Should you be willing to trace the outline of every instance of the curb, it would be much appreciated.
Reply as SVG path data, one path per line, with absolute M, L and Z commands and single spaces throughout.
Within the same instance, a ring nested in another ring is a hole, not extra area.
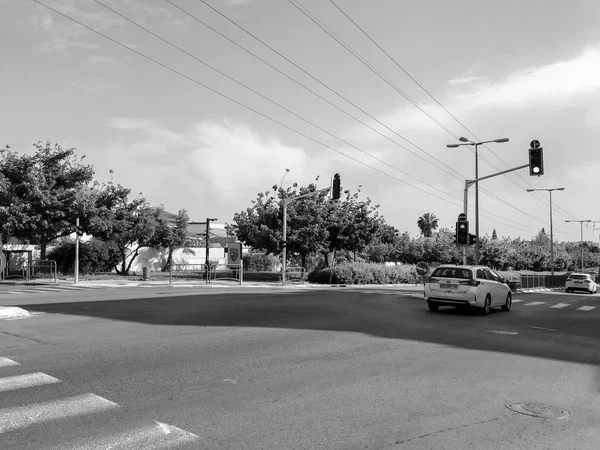
M 10 306 L 8 307 L 0 307 L 0 319 L 6 319 L 29 316 L 30 314 L 29 312 L 19 307 Z

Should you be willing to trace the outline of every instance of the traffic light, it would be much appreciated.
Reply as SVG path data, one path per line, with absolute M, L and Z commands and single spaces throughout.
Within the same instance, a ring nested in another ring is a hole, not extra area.
M 341 196 L 341 178 L 339 173 L 337 173 L 333 176 L 331 186 L 331 199 L 334 200 L 339 200 Z
M 476 235 L 470 234 L 469 235 L 469 245 L 473 245 L 477 242 Z
M 82 226 L 76 226 L 75 228 L 75 232 L 78 237 L 84 236 L 83 235 L 84 233 L 83 228 Z
M 456 221 L 456 225 L 457 245 L 461 246 L 465 246 L 469 245 L 469 221 Z
M 529 148 L 529 166 L 530 176 L 540 176 L 544 174 L 543 159 L 543 148 Z

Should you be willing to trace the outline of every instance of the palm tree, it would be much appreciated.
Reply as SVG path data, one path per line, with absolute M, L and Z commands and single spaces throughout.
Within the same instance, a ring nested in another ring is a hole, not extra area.
M 417 224 L 420 229 L 421 233 L 424 237 L 432 237 L 432 231 L 438 228 L 438 218 L 434 214 L 430 213 L 426 213 L 419 217 Z

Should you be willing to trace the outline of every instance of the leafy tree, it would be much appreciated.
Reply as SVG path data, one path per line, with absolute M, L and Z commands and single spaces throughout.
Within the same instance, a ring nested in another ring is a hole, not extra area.
M 106 242 L 96 239 L 91 239 L 79 244 L 79 272 L 83 274 L 101 272 L 111 272 L 119 260 L 119 255 L 118 250 L 112 242 Z M 75 243 L 74 239 L 68 239 L 51 249 L 48 254 L 48 259 L 56 261 L 58 271 L 64 273 L 74 273 L 75 251 Z
M 498 240 L 498 238 L 497 233 L 495 228 L 494 227 L 491 239 L 494 240 Z
M 163 208 L 151 206 L 141 195 L 132 201 L 128 201 L 130 190 L 121 186 L 109 184 L 99 191 L 95 201 L 96 215 L 89 223 L 88 228 L 92 235 L 106 241 L 112 241 L 117 247 L 120 257 L 120 265 L 114 266 L 118 274 L 128 275 L 133 262 L 137 257 L 142 247 L 167 247 L 164 230 L 168 227 L 162 214 Z
M 159 227 L 156 238 L 157 242 L 168 249 L 168 255 L 165 264 L 162 268 L 163 272 L 170 270 L 173 260 L 173 252 L 177 249 L 185 246 L 187 239 L 187 228 L 189 220 L 189 217 L 186 209 L 180 209 L 175 219 L 174 224 L 169 224 L 165 221 L 159 222 Z
M 432 232 L 438 228 L 438 218 L 434 214 L 430 213 L 425 213 L 418 219 L 417 224 L 421 232 L 424 237 L 432 237 Z
M 92 167 L 81 163 L 85 155 L 79 158 L 75 157 L 75 149 L 64 149 L 57 143 L 53 147 L 49 141 L 44 145 L 40 142 L 33 144 L 37 152 L 33 155 L 20 155 L 10 150 L 8 146 L 0 151 L 0 219 L 4 241 L 11 236 L 39 245 L 41 250 L 41 259 L 45 259 L 48 243 L 73 233 L 75 219 L 90 214 L 93 203 L 93 192 L 90 185 L 93 180 L 94 171 Z

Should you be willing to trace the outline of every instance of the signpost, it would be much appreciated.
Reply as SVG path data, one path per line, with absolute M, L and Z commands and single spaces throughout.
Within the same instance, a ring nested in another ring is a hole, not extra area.
M 423 285 L 425 285 L 425 277 L 426 275 L 429 271 L 429 266 L 424 262 L 419 262 L 416 267 L 417 274 L 421 276 L 422 278 Z
M 239 277 L 240 287 L 243 283 L 243 270 L 242 247 L 242 243 L 238 242 L 233 243 L 229 242 L 227 245 L 227 266 L 234 266 L 234 272 L 239 269 Z M 236 265 L 239 268 L 235 268 Z

